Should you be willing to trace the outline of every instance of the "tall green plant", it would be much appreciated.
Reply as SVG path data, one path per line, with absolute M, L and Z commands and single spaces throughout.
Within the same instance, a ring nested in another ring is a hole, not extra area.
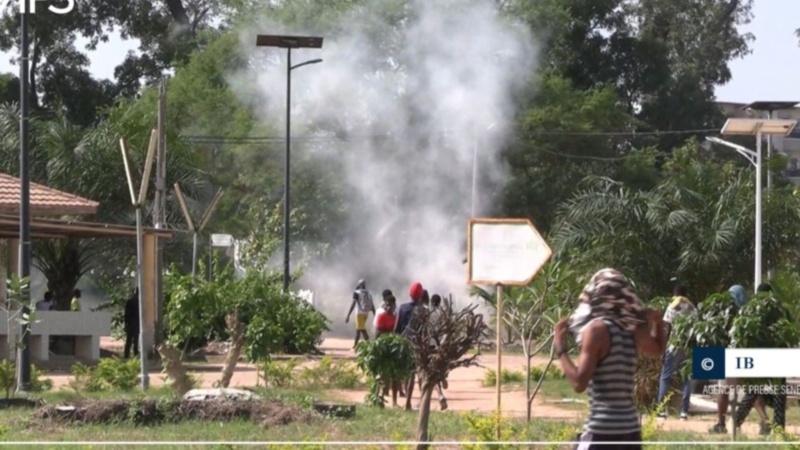
M 734 319 L 730 334 L 731 338 L 729 346 L 733 348 L 796 348 L 800 342 L 800 328 L 797 323 L 792 320 L 789 311 L 773 296 L 766 294 L 759 294 L 742 307 L 738 316 Z M 779 384 L 779 379 L 766 380 L 760 379 L 758 380 L 745 380 L 745 383 L 756 382 L 760 384 L 769 383 Z
M 366 399 L 367 404 L 384 408 L 384 399 L 380 392 L 383 386 L 392 384 L 407 379 L 413 369 L 413 354 L 407 339 L 397 334 L 385 334 L 374 340 L 360 342 L 357 348 L 357 363 L 359 367 L 370 379 L 370 390 Z

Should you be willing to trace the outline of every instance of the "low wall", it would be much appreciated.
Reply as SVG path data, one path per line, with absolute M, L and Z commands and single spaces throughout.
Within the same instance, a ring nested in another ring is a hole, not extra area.
M 99 360 L 100 337 L 111 335 L 112 313 L 103 312 L 36 311 L 33 324 L 30 329 L 30 346 L 32 359 L 39 361 L 45 361 L 49 359 L 49 336 L 76 336 L 76 357 L 91 361 Z M 3 310 L 0 314 L 0 342 L 9 344 L 0 346 L 0 357 L 13 359 L 15 355 L 9 355 L 9 349 L 13 349 L 19 326 L 15 320 L 9 321 L 9 313 Z

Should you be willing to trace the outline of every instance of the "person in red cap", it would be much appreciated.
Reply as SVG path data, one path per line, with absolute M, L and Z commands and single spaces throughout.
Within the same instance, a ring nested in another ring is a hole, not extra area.
M 395 332 L 404 336 L 409 337 L 413 331 L 414 327 L 410 327 L 415 311 L 421 304 L 421 300 L 425 292 L 420 282 L 414 282 L 409 289 L 409 294 L 411 301 L 400 306 L 396 325 Z M 414 373 L 412 369 L 412 373 L 406 384 L 406 399 L 405 410 L 411 410 L 411 399 L 413 391 L 415 379 Z
M 408 330 L 407 329 L 412 317 L 414 311 L 419 305 L 424 293 L 424 290 L 422 286 L 419 282 L 415 282 L 410 288 L 409 293 L 411 301 L 400 306 L 398 313 L 398 317 L 395 332 L 402 335 L 407 336 Z

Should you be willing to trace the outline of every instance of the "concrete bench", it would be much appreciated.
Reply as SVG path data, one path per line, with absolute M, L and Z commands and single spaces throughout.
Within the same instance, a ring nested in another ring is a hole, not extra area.
M 31 357 L 34 362 L 41 362 L 48 361 L 50 356 L 49 347 L 49 337 L 54 336 L 70 336 L 76 338 L 75 347 L 75 357 L 88 361 L 98 361 L 100 357 L 100 337 L 111 335 L 112 314 L 107 312 L 36 311 L 35 318 L 36 322 L 31 328 L 30 343 Z M 8 355 L 9 348 L 13 349 L 19 324 L 15 322 L 9 323 L 7 311 L 0 311 L 0 344 L 8 343 L 10 345 L 0 345 L 0 357 L 7 359 L 14 359 L 14 355 Z

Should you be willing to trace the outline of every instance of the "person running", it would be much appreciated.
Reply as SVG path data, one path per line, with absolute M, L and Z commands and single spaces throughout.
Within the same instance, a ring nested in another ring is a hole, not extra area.
M 383 303 L 382 307 L 378 309 L 374 321 L 374 325 L 376 329 L 376 339 L 385 334 L 393 333 L 396 325 L 397 319 L 396 300 L 391 290 L 383 290 Z M 392 391 L 392 406 L 397 407 L 397 395 L 404 396 L 401 380 L 390 380 L 383 387 L 383 397 L 387 396 L 390 386 Z
M 133 350 L 134 357 L 139 356 L 139 345 L 138 345 L 140 330 L 139 307 L 139 294 L 137 287 L 132 296 L 127 300 L 124 308 L 123 321 L 124 329 L 126 337 L 124 351 L 124 359 L 130 358 L 131 350 Z
M 581 393 L 588 388 L 590 392 L 589 414 L 579 439 L 580 443 L 576 448 L 582 450 L 607 448 L 624 449 L 642 449 L 642 435 L 638 412 L 633 402 L 634 378 L 637 365 L 638 352 L 654 355 L 663 355 L 666 344 L 661 311 L 647 309 L 632 290 L 629 282 L 622 273 L 614 269 L 606 268 L 595 273 L 584 289 L 576 310 L 570 318 L 559 321 L 555 327 L 554 350 L 564 373 L 576 392 Z M 569 332 L 573 333 L 580 348 L 577 366 L 573 363 L 568 354 L 567 337 Z M 625 442 L 626 444 L 604 447 L 604 442 Z
M 736 396 L 736 388 L 739 384 L 739 380 L 730 378 L 717 381 L 720 388 L 720 392 L 717 399 L 717 410 L 718 420 L 716 424 L 709 429 L 710 434 L 727 434 L 726 421 L 726 417 L 729 408 L 731 389 Z M 750 300 L 744 287 L 740 285 L 732 285 L 729 290 L 737 310 L 741 309 Z M 755 402 L 754 406 L 759 414 L 762 422 L 766 422 L 767 418 L 766 410 L 762 402 Z
M 369 336 L 366 327 L 369 313 L 375 313 L 375 310 L 371 295 L 367 289 L 365 280 L 359 280 L 353 295 L 353 300 L 345 322 L 348 324 L 353 311 L 357 306 L 356 321 L 356 332 L 353 349 L 357 349 L 356 348 L 362 335 L 365 341 L 369 341 Z
M 395 332 L 404 336 L 407 338 L 411 336 L 416 327 L 413 321 L 417 308 L 421 306 L 421 301 L 423 297 L 424 290 L 420 282 L 414 282 L 409 289 L 409 294 L 411 301 L 401 305 L 398 311 L 398 317 L 395 329 Z M 406 397 L 405 410 L 412 410 L 411 403 L 415 380 L 415 372 L 413 367 L 409 378 L 406 382 L 406 390 L 405 388 Z
M 664 355 L 663 365 L 657 400 L 657 404 L 661 404 L 670 390 L 673 377 L 679 370 L 686 358 L 684 351 L 678 350 L 672 344 Z M 677 285 L 673 292 L 673 300 L 665 312 L 663 320 L 665 329 L 666 339 L 668 342 L 673 321 L 677 317 L 696 313 L 696 309 L 693 303 L 688 299 L 688 295 L 685 287 Z M 683 378 L 681 405 L 680 408 L 680 420 L 687 420 L 690 406 L 691 390 L 691 380 L 687 377 Z M 667 415 L 666 411 L 661 411 L 658 416 L 661 419 L 666 419 Z
M 754 408 L 759 412 L 760 418 L 759 435 L 767 435 L 771 432 L 766 411 L 766 404 L 772 406 L 774 413 L 774 422 L 777 427 L 785 428 L 786 394 L 786 379 L 784 378 L 779 380 L 778 385 L 772 386 L 774 393 L 757 393 L 747 392 L 744 396 L 742 401 L 737 408 L 734 422 L 736 428 L 740 428 L 752 409 Z M 773 288 L 767 283 L 763 283 L 757 287 L 757 293 L 771 293 Z

